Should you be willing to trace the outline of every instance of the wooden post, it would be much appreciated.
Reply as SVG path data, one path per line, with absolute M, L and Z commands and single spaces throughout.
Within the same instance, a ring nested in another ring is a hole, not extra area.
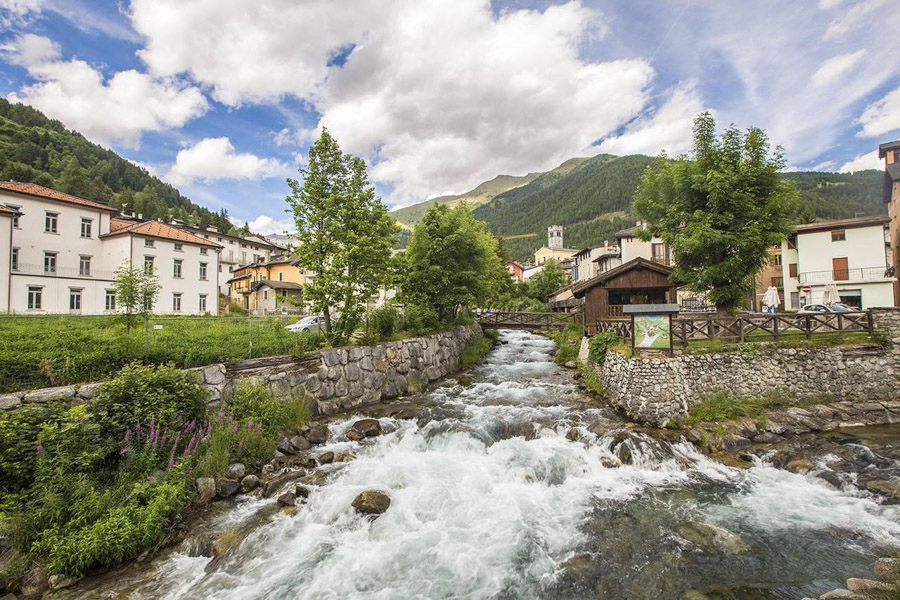
M 811 340 L 811 317 L 808 313 L 804 318 L 805 324 L 805 331 L 807 340 Z
M 773 330 L 774 340 L 777 342 L 779 339 L 778 318 L 777 315 L 772 317 L 773 321 Z
M 867 318 L 868 332 L 870 336 L 874 334 L 874 317 L 872 309 L 867 309 Z
M 740 341 L 742 344 L 745 340 L 745 334 L 744 321 L 745 317 L 741 316 L 739 316 L 737 322 L 740 329 Z
M 686 325 L 686 321 L 681 320 L 681 331 L 682 343 L 683 347 L 687 348 L 688 346 L 687 332 Z

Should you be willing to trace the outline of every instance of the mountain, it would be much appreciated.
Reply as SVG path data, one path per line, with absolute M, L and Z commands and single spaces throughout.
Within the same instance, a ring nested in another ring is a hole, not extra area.
M 405 228 L 410 228 L 418 222 L 431 206 L 438 204 L 446 204 L 452 206 L 465 201 L 473 208 L 484 204 L 499 194 L 527 185 L 546 173 L 530 173 L 522 176 L 501 175 L 480 184 L 476 188 L 461 194 L 436 197 L 417 204 L 392 211 L 391 215 Z M 566 161 L 548 173 L 566 174 L 587 158 L 573 158 Z
M 37 110 L 22 104 L 13 104 L 0 97 L 0 180 L 13 180 L 34 183 L 102 203 L 130 213 L 139 213 L 148 219 L 166 219 L 177 218 L 196 226 L 215 225 L 221 231 L 230 231 L 233 227 L 224 211 L 216 213 L 193 203 L 175 188 L 113 152 L 89 141 L 80 134 L 67 128 L 59 121 L 50 119 Z
M 529 260 L 535 250 L 545 244 L 547 227 L 553 225 L 565 225 L 564 242 L 567 247 L 578 248 L 613 240 L 616 231 L 632 226 L 636 218 L 632 212 L 633 197 L 644 170 L 659 159 L 638 155 L 618 157 L 604 154 L 584 160 L 564 174 L 550 172 L 540 175 L 528 184 L 503 192 L 474 210 L 475 217 L 488 223 L 492 231 L 502 238 L 504 247 L 512 257 L 521 260 Z M 836 219 L 864 215 L 884 214 L 886 209 L 881 200 L 882 173 L 876 169 L 853 173 L 795 172 L 784 175 L 797 186 L 800 195 L 799 220 Z

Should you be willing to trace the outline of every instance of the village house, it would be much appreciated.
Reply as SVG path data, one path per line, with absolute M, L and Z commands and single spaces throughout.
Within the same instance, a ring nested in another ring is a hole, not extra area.
M 571 273 L 572 282 L 585 281 L 622 263 L 619 246 L 611 245 L 606 241 L 601 245 L 593 246 L 580 250 L 573 258 L 573 265 Z
M 885 169 L 883 183 L 883 202 L 888 205 L 888 214 L 890 219 L 889 230 L 889 242 L 891 249 L 891 257 L 889 263 L 893 269 L 895 277 L 894 284 L 894 305 L 900 305 L 900 279 L 895 278 L 900 274 L 900 140 L 891 142 L 880 144 L 878 150 L 880 158 L 885 160 Z
M 301 269 L 296 258 L 288 256 L 279 256 L 271 259 L 237 267 L 232 273 L 233 277 L 229 280 L 231 301 L 254 314 L 264 314 L 294 312 L 302 312 L 303 287 L 313 276 Z
M 116 309 L 115 270 L 129 259 L 135 265 L 154 269 L 162 289 L 152 310 L 157 313 L 190 314 L 218 313 L 218 268 L 219 246 L 189 233 L 155 221 L 129 221 L 117 219 L 114 208 L 30 183 L 0 182 L 0 204 L 6 208 L 0 212 L 0 253 L 7 253 L 5 263 L 8 267 L 0 271 L 0 310 L 17 313 L 38 314 L 62 313 L 92 315 L 114 313 Z
M 805 305 L 823 303 L 826 286 L 835 285 L 842 303 L 858 309 L 877 307 L 894 306 L 894 291 L 895 279 L 891 270 L 890 221 L 888 217 L 874 216 L 798 225 L 795 233 L 782 243 L 782 273 L 787 310 L 796 310 Z
M 643 258 L 664 265 L 671 265 L 671 260 L 668 246 L 659 237 L 654 237 L 647 241 L 640 238 L 636 232 L 644 228 L 644 222 L 638 221 L 634 227 L 615 233 L 620 251 L 620 257 L 622 265 L 637 258 Z
M 763 307 L 762 302 L 762 298 L 770 287 L 774 287 L 778 293 L 780 302 L 778 308 L 779 312 L 785 310 L 785 297 L 784 280 L 782 262 L 782 246 L 780 243 L 773 246 L 769 249 L 767 262 L 757 275 L 754 293 L 751 303 L 751 310 L 756 311 L 761 311 Z
M 563 238 L 564 228 L 561 226 L 550 226 L 548 229 L 548 240 L 547 245 L 540 248 L 534 253 L 534 261 L 536 265 L 542 265 L 548 260 L 555 260 L 565 267 L 566 260 L 570 259 L 579 251 L 564 247 Z

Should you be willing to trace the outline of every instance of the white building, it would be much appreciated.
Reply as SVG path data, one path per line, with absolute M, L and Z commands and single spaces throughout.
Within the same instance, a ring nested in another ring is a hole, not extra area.
M 573 264 L 571 278 L 573 282 L 588 280 L 612 268 L 621 264 L 621 255 L 619 247 L 604 241 L 604 244 L 583 249 L 573 256 Z
M 644 258 L 662 264 L 671 266 L 672 263 L 667 245 L 657 236 L 648 241 L 643 241 L 636 232 L 644 227 L 644 223 L 639 221 L 634 228 L 623 230 L 616 233 L 617 241 L 621 251 L 620 255 L 621 265 L 637 258 Z
M 110 207 L 30 183 L 0 182 L 0 204 L 7 209 L 0 212 L 0 255 L 5 266 L 0 271 L 0 311 L 30 314 L 68 313 L 73 314 L 100 314 L 116 312 L 114 284 L 115 270 L 129 258 L 136 265 L 152 263 L 162 288 L 153 311 L 159 313 L 197 314 L 218 312 L 218 258 L 219 246 L 189 233 L 158 222 L 132 222 L 116 220 Z
M 172 223 L 173 226 L 193 234 L 222 247 L 219 260 L 218 271 L 222 274 L 219 278 L 220 291 L 225 295 L 230 295 L 228 282 L 231 278 L 231 273 L 240 266 L 261 262 L 268 261 L 274 256 L 285 253 L 286 247 L 256 235 L 244 236 L 235 236 L 219 232 L 215 226 L 210 226 L 204 229 L 189 226 L 177 221 Z
M 782 268 L 786 309 L 796 310 L 805 305 L 822 303 L 826 286 L 836 284 L 842 303 L 861 309 L 894 305 L 893 290 L 894 277 L 890 271 L 891 255 L 888 217 L 862 217 L 801 225 L 797 226 L 796 233 L 782 243 Z

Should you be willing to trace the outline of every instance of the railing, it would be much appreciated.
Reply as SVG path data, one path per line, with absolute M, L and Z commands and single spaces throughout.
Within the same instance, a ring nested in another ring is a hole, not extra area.
M 862 281 L 879 280 L 888 278 L 886 274 L 887 267 L 881 266 L 873 267 L 832 270 L 801 272 L 798 277 L 800 285 L 811 284 L 825 284 L 840 281 Z
M 53 268 L 48 268 L 43 265 L 37 264 L 27 264 L 19 263 L 11 271 L 12 274 L 17 274 L 40 275 L 53 277 L 74 278 L 94 279 L 99 280 L 113 280 L 115 277 L 115 271 L 92 269 L 84 273 L 79 267 L 63 267 L 57 266 Z
M 624 316 L 623 305 L 608 305 L 607 310 L 607 314 L 609 318 L 615 318 Z
M 853 313 L 828 313 L 806 314 L 777 313 L 771 314 L 752 314 L 735 317 L 678 317 L 673 319 L 671 332 L 675 345 L 686 346 L 693 342 L 706 342 L 716 340 L 731 342 L 742 342 L 777 341 L 784 337 L 802 336 L 809 340 L 813 335 L 859 332 L 873 334 L 874 322 L 871 311 Z M 599 332 L 613 331 L 622 339 L 631 339 L 631 319 L 604 319 L 598 321 L 591 327 L 585 327 L 589 335 Z
M 517 312 L 491 312 L 478 315 L 477 320 L 482 327 L 514 329 L 561 329 L 574 321 L 573 313 L 539 313 Z

